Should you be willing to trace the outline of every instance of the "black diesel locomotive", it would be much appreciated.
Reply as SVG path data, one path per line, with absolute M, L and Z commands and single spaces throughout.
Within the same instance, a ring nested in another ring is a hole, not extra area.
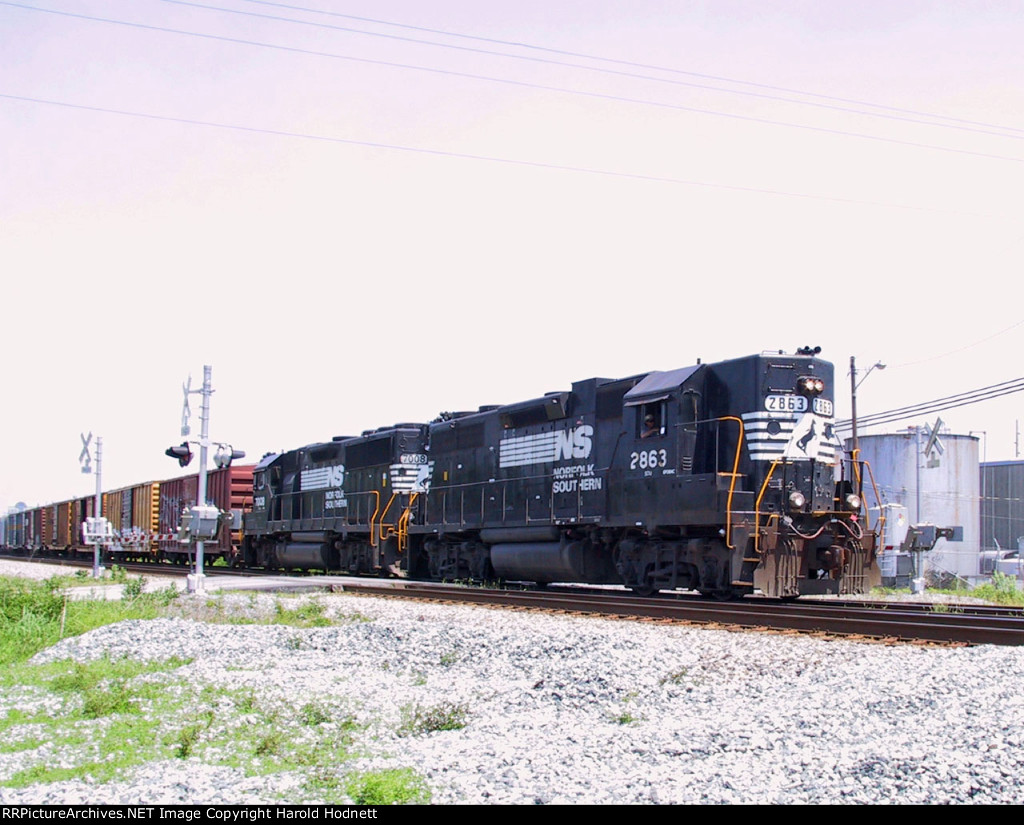
M 861 520 L 861 482 L 843 456 L 833 429 L 833 366 L 806 348 L 795 354 L 771 353 L 618 379 L 592 378 L 530 401 L 443 415 L 428 424 L 401 424 L 265 457 L 255 470 L 253 509 L 245 518 L 244 563 L 254 566 L 309 568 L 425 578 L 622 584 L 641 594 L 676 588 L 694 589 L 719 599 L 760 591 L 775 598 L 822 593 L 862 593 L 881 581 L 875 559 L 876 537 Z

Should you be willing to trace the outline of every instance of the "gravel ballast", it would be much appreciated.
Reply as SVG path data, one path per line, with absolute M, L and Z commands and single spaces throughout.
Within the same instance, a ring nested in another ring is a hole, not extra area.
M 176 603 L 180 617 L 121 622 L 62 642 L 36 655 L 34 663 L 73 659 L 188 660 L 173 675 L 199 685 L 251 690 L 262 702 L 297 708 L 313 700 L 358 718 L 350 760 L 332 767 L 339 778 L 361 771 L 408 767 L 424 780 L 434 803 L 713 803 L 1024 803 L 1024 652 L 1016 648 L 894 646 L 793 636 L 436 605 L 342 594 L 313 596 L 337 624 L 307 629 L 276 625 L 234 625 L 197 620 L 194 616 L 272 614 L 276 604 L 296 605 L 294 596 L 229 594 L 213 597 L 182 596 Z M 219 804 L 321 801 L 300 768 L 247 777 L 245 769 L 190 756 L 150 762 L 102 784 L 83 777 L 0 789 L 0 803 Z M 75 760 L 75 753 L 49 751 L 46 741 L 19 750 L 10 744 L 33 733 L 9 726 L 0 755 L 0 784 L 40 761 Z M 34 713 L 59 701 L 44 687 L 27 687 L 0 697 L 0 715 Z M 409 710 L 459 707 L 464 727 L 450 730 L 408 730 Z

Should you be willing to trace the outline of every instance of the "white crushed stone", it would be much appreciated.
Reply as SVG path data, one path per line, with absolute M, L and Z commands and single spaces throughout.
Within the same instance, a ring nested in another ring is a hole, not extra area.
M 1024 803 L 1024 650 L 989 646 L 953 649 L 897 646 L 437 605 L 348 595 L 319 596 L 331 617 L 356 619 L 326 628 L 212 624 L 185 618 L 121 622 L 60 643 L 34 657 L 36 662 L 109 656 L 148 660 L 177 656 L 193 660 L 174 674 L 205 684 L 244 686 L 297 707 L 312 699 L 345 703 L 369 726 L 359 733 L 360 757 L 339 770 L 409 766 L 426 779 L 434 803 L 544 803 L 1013 804 Z M 299 797 L 303 776 L 298 772 L 256 777 L 189 759 L 142 765 L 128 778 L 95 785 L 78 779 L 0 790 L 2 804 L 254 804 L 280 801 L 319 802 Z M 400 737 L 401 709 L 413 702 L 425 707 L 444 702 L 463 703 L 468 712 L 464 729 Z M 0 698 L 0 715 L 16 707 L 30 714 L 53 702 L 52 693 L 18 691 Z M 227 613 L 270 609 L 281 596 L 236 594 L 220 597 Z M 0 783 L 39 756 L 34 751 L 0 753 Z M 199 611 L 201 599 L 183 596 L 182 609 Z

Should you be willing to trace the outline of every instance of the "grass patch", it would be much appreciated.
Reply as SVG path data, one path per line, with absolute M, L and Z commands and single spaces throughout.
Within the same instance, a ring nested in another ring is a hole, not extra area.
M 990 583 L 981 584 L 971 588 L 928 588 L 928 592 L 932 594 L 941 594 L 956 597 L 971 597 L 999 605 L 1015 607 L 1024 607 L 1024 591 L 1018 589 L 1015 578 L 995 571 Z M 871 590 L 872 595 L 880 596 L 895 595 L 906 595 L 912 592 L 907 588 L 894 588 L 876 587 Z
M 32 764 L 0 781 L 0 787 L 19 787 L 74 778 L 97 783 L 123 778 L 135 767 L 162 759 L 196 759 L 204 764 L 236 767 L 248 775 L 267 775 L 298 770 L 327 777 L 350 758 L 356 733 L 363 728 L 352 716 L 321 703 L 310 702 L 297 709 L 260 697 L 256 691 L 197 685 L 174 674 L 182 660 L 142 663 L 125 660 L 102 660 L 85 664 L 66 661 L 50 665 L 18 665 L 23 690 L 51 693 L 60 700 L 56 710 L 52 705 L 34 715 L 14 710 L 0 720 L 5 752 L 18 752 Z M 340 782 L 320 789 L 326 802 L 347 802 L 347 792 Z M 306 802 L 306 797 L 289 801 Z M 39 750 L 35 760 L 30 753 Z
M 147 594 L 140 593 L 131 599 L 119 602 L 69 599 L 63 592 L 66 577 L 38 581 L 0 576 L 0 665 L 8 665 L 26 660 L 39 651 L 51 646 L 62 638 L 79 635 L 92 629 L 123 620 L 155 618 L 178 594 L 176 590 Z
M 144 593 L 141 579 L 123 579 L 126 597 L 120 601 L 69 599 L 64 592 L 71 582 L 93 585 L 93 579 L 66 576 L 43 582 L 0 576 L 0 685 L 8 710 L 0 718 L 0 753 L 17 753 L 22 770 L 0 775 L 0 789 L 76 779 L 99 784 L 126 777 L 141 765 L 161 760 L 190 759 L 205 765 L 235 767 L 250 776 L 268 776 L 283 772 L 300 772 L 309 779 L 304 787 L 282 793 L 281 802 L 349 803 L 354 789 L 362 799 L 383 805 L 430 800 L 424 781 L 410 770 L 386 771 L 345 779 L 344 763 L 352 758 L 358 735 L 365 727 L 343 705 L 315 699 L 293 707 L 284 700 L 267 699 L 262 688 L 201 685 L 174 672 L 187 662 L 177 659 L 157 662 L 105 659 L 84 663 L 66 661 L 30 665 L 31 656 L 61 640 L 111 623 L 169 615 L 167 607 L 179 592 Z M 306 628 L 330 625 L 323 602 L 312 599 L 288 605 L 279 601 L 274 616 L 252 620 Z M 410 716 L 410 731 L 453 729 L 465 724 L 465 707 L 420 709 Z M 189 612 L 215 613 L 203 618 L 230 622 L 236 614 L 219 599 L 207 604 L 188 604 Z M 349 621 L 370 621 L 357 613 Z
M 992 576 L 992 580 L 990 584 L 979 585 L 969 592 L 971 596 L 988 600 L 1000 605 L 1020 607 L 1024 605 L 1024 591 L 1018 590 L 1015 578 L 996 571 Z
M 144 678 L 155 674 L 164 677 L 185 663 L 179 659 L 144 663 L 120 660 L 103 659 L 88 663 L 63 662 L 40 666 L 20 665 L 14 669 L 18 683 L 38 691 L 46 690 L 61 698 L 59 710 L 46 709 L 34 715 L 11 711 L 0 723 L 0 731 L 11 750 L 27 752 L 46 744 L 49 750 L 38 762 L 8 777 L 0 785 L 14 787 L 73 778 L 82 778 L 102 782 L 118 776 L 126 769 L 163 756 L 154 739 L 162 723 L 156 716 L 143 716 L 142 712 L 160 700 L 164 680 Z M 99 719 L 105 720 L 102 726 L 89 725 Z M 24 727 L 30 731 L 29 735 L 18 736 Z M 73 761 L 67 755 L 73 750 L 77 755 Z
M 408 767 L 360 773 L 349 778 L 346 783 L 346 789 L 354 804 L 361 805 L 381 805 L 426 804 L 430 802 L 430 793 L 424 779 Z
M 325 615 L 326 607 L 322 602 L 312 599 L 301 603 L 293 608 L 286 607 L 279 601 L 275 603 L 275 612 L 273 623 L 302 628 L 330 626 L 331 620 Z
M 306 726 L 315 726 L 327 723 L 332 721 L 332 715 L 329 709 L 321 703 L 317 701 L 307 703 L 300 708 L 299 713 L 301 723 Z
M 397 731 L 398 735 L 404 737 L 435 732 L 461 729 L 468 724 L 468 707 L 463 703 L 443 702 L 437 705 L 425 706 L 413 703 L 403 707 L 401 711 L 401 722 Z
M 612 714 L 613 721 L 621 725 L 627 725 L 644 720 L 642 716 L 634 712 L 630 709 L 630 705 L 635 701 L 638 695 L 636 691 L 630 691 L 624 696 L 623 701 L 624 706 L 621 711 Z

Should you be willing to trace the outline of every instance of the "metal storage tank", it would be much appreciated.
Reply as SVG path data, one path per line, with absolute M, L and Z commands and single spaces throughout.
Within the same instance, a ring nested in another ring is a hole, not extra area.
M 940 540 L 933 551 L 923 554 L 925 574 L 931 584 L 955 575 L 973 584 L 980 580 L 980 499 L 979 440 L 976 436 L 939 433 L 938 443 L 926 452 L 930 440 L 924 427 L 911 427 L 896 434 L 863 435 L 858 438 L 861 458 L 869 463 L 884 504 L 893 503 L 905 506 L 911 524 L 930 523 L 940 527 L 963 527 L 963 541 Z M 869 505 L 873 504 L 870 493 L 866 493 Z

